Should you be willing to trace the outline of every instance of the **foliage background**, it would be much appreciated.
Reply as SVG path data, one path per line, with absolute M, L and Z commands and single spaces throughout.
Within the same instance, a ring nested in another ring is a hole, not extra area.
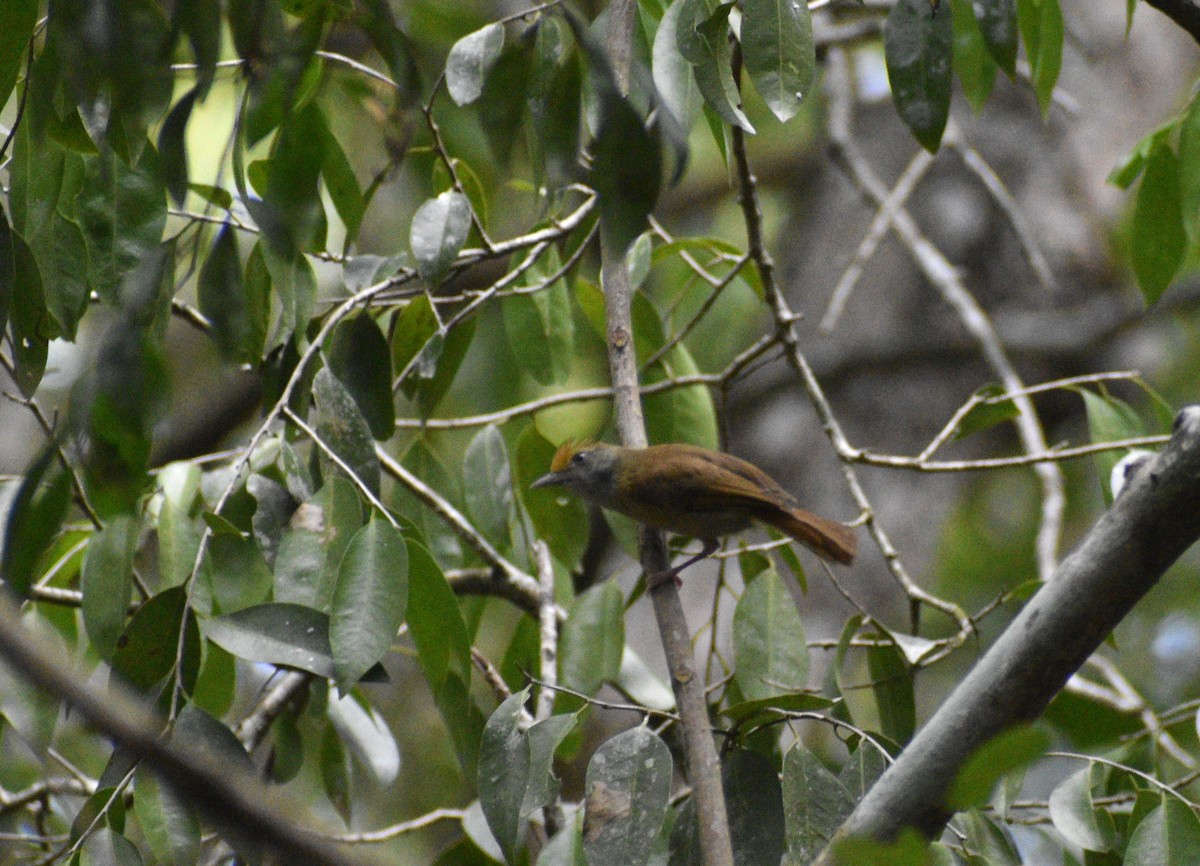
M 358 685 L 345 705 L 323 676 L 286 679 L 292 698 L 251 753 L 256 766 L 295 791 L 339 832 L 364 832 L 425 814 L 430 822 L 379 845 L 406 862 L 469 862 L 483 837 L 476 766 L 484 720 L 538 668 L 539 623 L 511 600 L 537 609 L 535 538 L 548 542 L 564 620 L 555 670 L 563 685 L 632 705 L 670 703 L 646 602 L 633 602 L 632 529 L 526 490 L 567 436 L 611 435 L 607 404 L 600 398 L 466 426 L 447 420 L 498 412 L 544 396 L 607 384 L 594 219 L 587 192 L 662 159 L 668 179 L 680 141 L 624 138 L 586 173 L 577 165 L 578 132 L 602 129 L 604 80 L 558 8 L 508 20 L 499 57 L 459 40 L 527 7 L 445 3 L 263 3 L 12 3 L 2 12 L 6 219 L 1 251 L 11 402 L 2 408 L 8 516 L 3 575 L 81 673 L 102 684 L 115 666 L 202 743 L 256 714 L 280 649 L 265 650 L 261 623 L 233 633 L 211 623 L 259 603 L 301 603 L 330 614 L 371 609 L 371 633 L 341 632 L 324 673 L 346 687 L 381 658 L 390 682 Z M 1054 0 L 1016 4 L 1023 45 L 1010 82 L 950 2 L 956 33 L 951 125 L 928 165 L 889 98 L 880 33 L 891 4 L 832 5 L 815 11 L 817 82 L 784 123 L 751 85 L 742 86 L 765 234 L 805 352 L 851 444 L 885 455 L 917 455 L 970 395 L 999 377 L 911 248 L 886 227 L 835 327 L 821 323 L 877 213 L 851 179 L 864 164 L 891 185 L 917 178 L 901 203 L 985 311 L 1017 374 L 1028 384 L 1136 368 L 1141 377 L 1050 389 L 1034 401 L 1049 445 L 1165 433 L 1169 410 L 1196 398 L 1196 319 L 1193 44 L 1150 9 L 1137 9 L 1128 39 L 1124 4 L 1062 3 L 1066 37 L 1053 27 Z M 788 781 L 850 767 L 861 739 L 829 718 L 900 742 L 928 715 L 1048 569 L 1035 548 L 1046 479 L 1027 467 L 954 473 L 859 467 L 872 512 L 915 582 L 941 601 L 911 622 L 913 600 L 872 543 L 842 582 L 868 621 L 801 555 L 807 576 L 784 550 L 754 551 L 691 570 L 683 588 L 704 669 L 724 710 L 755 696 L 827 718 L 772 723 L 745 737 L 749 779 L 782 771 L 790 856 L 800 859 L 825 829 L 803 819 L 825 804 L 798 795 Z M 704 311 L 646 382 L 720 371 L 774 328 L 757 260 L 721 285 L 748 248 L 730 157 L 730 118 L 711 102 L 688 119 L 686 170 L 653 209 L 658 227 L 631 249 L 643 360 Z M 165 862 L 195 860 L 196 830 L 142 774 L 129 783 L 105 742 L 12 672 L 0 692 L 0 813 L 22 861 L 112 850 Z M 1192 557 L 1154 592 L 1051 708 L 1039 731 L 1056 749 L 1111 758 L 1194 797 L 1198 619 Z M 855 516 L 839 461 L 791 367 L 773 351 L 733 381 L 674 389 L 646 400 L 652 441 L 695 440 L 754 459 L 821 514 Z M 962 813 L 947 848 L 989 863 L 1087 854 L 1088 862 L 1138 862 L 1129 845 L 1158 790 L 1124 772 L 1090 769 L 1080 792 L 1078 760 L 1044 758 L 997 790 L 990 811 Z M 560 745 L 561 803 L 580 802 L 591 753 L 644 714 L 592 707 Z M 1063 462 L 1065 519 L 1052 561 L 1104 507 L 1108 456 Z M 947 448 L 954 459 L 1013 454 L 1027 447 L 1005 420 Z M 372 440 L 463 514 L 471 528 L 455 534 L 376 453 Z M 301 354 L 328 323 L 334 330 L 272 427 L 260 427 Z M 522 256 L 489 254 L 481 229 L 496 242 L 546 229 L 556 238 L 515 278 Z M 647 64 L 664 6 L 639 6 L 637 63 Z M 338 323 L 345 297 L 398 273 L 398 283 Z M 1035 14 L 1047 44 L 1062 40 L 1062 74 L 1029 48 Z M 507 584 L 484 574 L 479 537 L 513 566 Z M 774 658 L 748 662 L 746 635 L 772 629 Z M 981 616 L 976 634 L 957 642 L 953 608 Z M 347 482 L 303 421 L 367 482 Z M 615 196 L 640 216 L 648 174 Z M 257 432 L 251 483 L 229 472 Z M 637 66 L 636 110 L 648 111 L 650 66 Z M 530 710 L 574 713 L 582 703 L 563 694 Z M 365 497 L 368 489 L 397 515 L 402 541 Z M 441 85 L 454 45 L 471 61 Z M 808 687 L 845 702 L 838 710 L 795 693 Z M 839 105 L 854 115 L 851 139 L 834 128 Z M 1125 193 L 1107 179 L 1120 164 L 1129 166 Z M 470 646 L 500 674 L 472 669 Z M 196 552 L 206 534 L 207 563 L 193 576 Z M 342 560 L 351 535 L 361 557 Z M 553 225 L 577 209 L 579 226 Z

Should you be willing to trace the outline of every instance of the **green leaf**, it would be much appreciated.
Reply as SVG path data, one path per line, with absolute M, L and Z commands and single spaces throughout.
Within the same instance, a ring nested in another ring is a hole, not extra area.
M 1124 159 L 1114 167 L 1107 178 L 1107 182 L 1122 189 L 1128 189 L 1141 174 L 1149 155 L 1160 147 L 1168 147 L 1176 127 L 1176 121 L 1172 120 L 1141 139 Z
M 198 94 L 198 88 L 193 88 L 180 98 L 165 119 L 159 134 L 157 145 L 161 159 L 164 182 L 171 197 L 179 207 L 183 206 L 188 190 L 188 165 L 186 145 L 186 127 Z
M 339 564 L 351 540 L 362 525 L 361 502 L 355 489 L 344 476 L 335 475 L 308 501 L 300 505 L 291 516 L 286 530 L 280 539 L 274 562 L 274 597 L 276 601 L 303 604 L 318 610 L 329 610 Z
M 516 862 L 521 836 L 522 806 L 528 782 L 530 758 L 529 740 L 520 726 L 521 707 L 528 696 L 527 688 L 512 695 L 502 702 L 488 720 L 483 732 L 479 755 L 478 786 L 481 806 L 489 827 L 510 863 Z
M 380 488 L 381 470 L 370 428 L 354 398 L 343 384 L 328 368 L 324 367 L 314 376 L 313 395 L 316 407 L 316 431 L 322 441 L 344 464 L 365 487 L 377 495 Z M 334 470 L 334 463 L 322 452 L 322 466 L 329 466 L 325 471 L 341 472 L 340 468 Z
M 873 646 L 867 649 L 868 669 L 872 683 L 872 688 L 878 708 L 881 733 L 902 745 L 910 739 L 915 729 L 915 702 L 912 670 L 901 649 L 894 644 Z
M 523 39 L 519 45 L 503 52 L 485 81 L 482 98 L 479 105 L 479 117 L 498 167 L 507 166 L 514 145 L 526 132 L 524 110 L 528 100 L 529 80 L 531 61 L 531 44 Z
M 1176 798 L 1163 793 L 1160 805 L 1138 823 L 1130 838 L 1123 863 L 1127 866 L 1155 866 L 1171 863 L 1185 863 L 1200 850 L 1200 825 L 1194 812 Z
M 1088 850 L 1099 851 L 1111 851 L 1116 843 L 1116 832 L 1111 815 L 1104 809 L 1097 807 L 1092 798 L 1091 787 L 1092 768 L 1088 766 L 1071 775 L 1053 790 L 1049 798 L 1048 811 L 1055 828 L 1072 843 Z
M 335 670 L 329 639 L 329 617 L 322 612 L 300 605 L 288 603 L 266 603 L 208 620 L 203 623 L 203 631 L 207 638 L 236 656 L 251 661 L 268 663 L 304 670 L 324 678 L 334 678 Z
M 691 127 L 698 109 L 700 96 L 691 65 L 681 53 L 678 42 L 679 17 L 688 4 L 676 1 L 668 7 L 661 20 L 654 39 L 652 68 L 654 83 L 664 107 L 671 112 L 679 126 L 686 130 Z
M 532 145 L 545 151 L 540 161 L 552 186 L 567 183 L 578 174 L 578 160 L 581 141 L 581 103 L 583 80 L 581 63 L 573 46 L 569 29 L 557 16 L 544 16 L 538 21 L 533 71 L 528 101 L 534 132 Z
M 391 438 L 395 431 L 395 409 L 393 401 L 391 355 L 386 339 L 375 320 L 365 311 L 339 323 L 330 335 L 326 352 L 329 368 L 351 395 L 367 423 L 374 438 L 383 442 Z
M 338 687 L 344 692 L 386 654 L 405 618 L 408 570 L 407 547 L 401 535 L 385 520 L 374 516 L 352 539 L 340 563 L 330 618 L 330 641 Z
M 270 309 L 270 288 L 274 288 L 280 307 L 279 320 L 269 345 L 273 347 L 291 342 L 295 335 L 303 335 L 313 312 L 317 294 L 317 283 L 312 267 L 305 256 L 295 251 L 280 251 L 271 243 L 260 241 L 252 251 L 247 263 L 245 283 L 249 295 L 255 297 L 255 309 Z M 269 280 L 263 274 L 264 267 Z
M 947 848 L 938 843 L 929 843 L 911 828 L 905 828 L 897 840 L 885 842 L 861 836 L 838 839 L 833 846 L 833 862 L 842 866 L 931 866 L 953 866 L 957 861 Z M 989 866 L 1001 866 L 1000 862 L 980 859 L 980 864 L 985 863 Z
M 995 402 L 988 400 L 1005 393 L 1005 389 L 996 383 L 981 387 L 973 396 L 982 401 L 977 403 L 959 420 L 954 435 L 955 440 L 960 440 L 976 433 L 1013 419 L 1019 416 L 1019 411 L 1011 399 Z
M 510 547 L 510 525 L 515 519 L 515 513 L 511 469 L 505 444 L 498 427 L 488 424 L 470 441 L 463 458 L 463 479 L 467 510 L 480 532 L 490 541 L 502 549 Z
M 1112 442 L 1144 435 L 1146 430 L 1141 418 L 1133 408 L 1123 401 L 1104 392 L 1099 393 L 1080 388 L 1087 414 L 1090 438 L 1093 443 Z M 1121 451 L 1113 450 L 1098 453 L 1093 457 L 1106 504 L 1112 504 L 1112 493 L 1110 483 L 1112 470 L 1124 455 Z
M 14 268 L 9 323 L 11 331 L 16 384 L 24 396 L 33 397 L 45 371 L 49 343 L 53 330 L 43 290 L 43 282 L 39 265 L 30 249 L 19 235 L 13 234 L 11 238 Z
M 813 83 L 816 61 L 811 18 L 807 4 L 785 0 L 746 0 L 743 7 L 743 17 L 740 35 L 746 70 L 763 100 L 781 122 L 786 122 L 796 114 L 800 102 L 808 93 Z
M 244 286 L 236 229 L 227 221 L 218 233 L 211 250 L 200 270 L 197 283 L 197 292 L 200 311 L 211 323 L 210 333 L 222 355 L 227 359 L 247 363 L 256 361 L 262 353 L 264 343 L 267 310 L 254 303 L 258 298 Z
M 1200 99 L 1194 98 L 1179 124 L 1178 164 L 1182 220 L 1189 240 L 1193 244 L 1200 240 Z M 1142 154 L 1143 158 L 1158 148 L 1167 146 L 1165 136 L 1161 142 L 1157 142 Z
M 825 848 L 844 819 L 854 807 L 854 801 L 841 782 L 803 744 L 795 743 L 783 759 L 782 792 L 788 852 L 792 863 L 809 863 Z
M 676 25 L 676 38 L 681 54 L 692 64 L 697 86 L 705 101 L 724 122 L 754 134 L 754 128 L 742 110 L 740 97 L 732 70 L 732 52 L 729 40 L 729 15 L 734 3 L 715 3 L 711 0 L 680 0 L 686 4 L 680 13 Z
M 166 220 L 166 191 L 161 176 L 157 154 L 147 144 L 135 166 L 129 166 L 108 149 L 85 159 L 85 174 L 82 187 L 76 199 L 76 211 L 86 244 L 89 280 L 101 297 L 111 302 L 118 301 L 117 292 L 123 277 L 157 247 L 162 239 Z
M 1017 0 L 1019 27 L 1030 65 L 1034 88 L 1043 116 L 1048 113 L 1052 95 L 1061 67 L 1064 32 L 1064 26 L 1059 0 Z
M 224 716 L 229 710 L 236 695 L 237 673 L 235 656 L 210 641 L 205 640 L 202 664 L 192 694 L 193 701 L 197 707 L 216 717 Z
M 310 102 L 285 122 L 272 146 L 270 158 L 266 161 L 265 187 L 261 189 L 263 205 L 271 211 L 271 220 L 259 226 L 278 251 L 321 251 L 325 246 L 327 223 L 319 189 L 319 179 L 326 160 L 327 146 L 332 137 L 324 116 L 315 102 Z
M 1030 726 L 1020 726 L 1003 732 L 976 749 L 959 771 L 946 797 L 946 805 L 955 811 L 985 805 L 997 783 L 1001 777 L 1028 764 L 1044 753 L 1049 744 L 1049 739 L 1042 728 Z
M 11 0 L 6 5 L 4 20 L 4 26 L 0 31 L 0 93 L 6 98 L 12 91 L 25 56 L 28 43 L 33 36 L 38 14 L 38 0 Z
M 492 23 L 459 39 L 452 47 L 447 57 L 445 73 L 447 89 L 454 100 L 459 106 L 470 104 L 479 98 L 489 73 L 499 58 L 504 45 L 504 26 L 497 23 Z
M 1011 79 L 1015 74 L 1018 37 L 1018 16 L 1016 0 L 980 0 L 971 4 L 983 41 L 995 62 Z
M 388 504 L 412 523 L 421 542 L 427 547 L 441 567 L 448 568 L 460 566 L 463 561 L 462 543 L 446 523 L 412 493 L 398 487 Z M 403 456 L 403 466 L 434 488 L 442 492 L 452 503 L 461 504 L 461 498 L 457 492 L 458 479 L 452 476 L 440 458 L 428 445 L 424 438 L 417 438 Z
M 834 703 L 831 699 L 818 695 L 806 693 L 786 693 L 750 700 L 740 701 L 722 710 L 721 714 L 741 728 L 748 728 L 782 718 L 785 713 L 828 709 Z
M 862 740 L 840 771 L 838 778 L 856 803 L 862 799 L 887 768 L 888 762 L 883 753 L 872 743 Z
M 77 866 L 142 866 L 143 861 L 136 847 L 124 836 L 106 827 L 101 827 L 90 834 L 83 843 L 78 854 Z
M 1156 303 L 1173 279 L 1183 262 L 1187 246 L 1187 237 L 1184 229 L 1180 185 L 1180 165 L 1172 150 L 1165 145 L 1152 151 L 1146 163 L 1134 210 L 1131 237 L 1133 269 L 1147 306 Z
M 573 730 L 578 720 L 576 714 L 557 714 L 541 720 L 530 726 L 527 732 L 529 759 L 528 781 L 521 807 L 522 816 L 528 816 L 537 810 L 553 802 L 561 788 L 561 783 L 553 772 L 554 752 Z
M 661 739 L 645 727 L 638 727 L 626 731 L 608 740 L 597 749 L 588 764 L 586 781 L 584 846 L 589 866 L 633 866 L 646 863 L 651 843 L 660 833 L 667 809 L 673 770 L 671 753 Z
M 132 596 L 133 583 L 132 570 L 139 529 L 138 522 L 131 516 L 118 516 L 109 521 L 104 529 L 94 534 L 88 545 L 82 568 L 82 612 L 83 620 L 93 647 L 104 660 L 111 660 L 122 632 Z
M 782 693 L 800 691 L 807 687 L 808 655 L 804 627 L 790 592 L 776 571 L 770 569 L 758 575 L 748 583 L 735 609 L 733 620 L 733 637 L 736 665 L 736 678 L 743 695 L 752 700 L 766 698 Z
M 168 866 L 184 866 L 198 862 L 200 851 L 200 824 L 189 803 L 172 788 L 163 782 L 143 764 L 134 771 L 134 811 L 148 847 L 158 863 Z
M 503 301 L 502 308 L 505 329 L 510 348 L 520 367 L 542 385 L 564 384 L 570 374 L 575 357 L 574 322 L 570 293 L 565 279 L 560 276 L 548 285 L 533 293 L 517 295 Z M 542 261 L 528 269 L 524 284 L 526 288 L 539 286 L 561 269 L 557 253 L 551 247 Z
M 357 238 L 367 206 L 367 202 L 359 186 L 353 169 L 341 144 L 328 128 L 324 145 L 325 153 L 321 168 L 321 175 L 327 192 L 346 230 L 345 245 L 349 245 Z
M 535 425 L 530 424 L 517 439 L 514 454 L 514 467 L 517 489 L 537 535 L 546 542 L 555 558 L 561 562 L 570 565 L 578 561 L 586 548 L 589 531 L 589 523 L 586 505 L 577 497 L 563 495 L 562 491 L 548 488 L 531 489 L 531 483 L 547 471 L 556 448 L 538 432 Z
M 885 58 L 894 102 L 898 113 L 920 144 L 932 153 L 937 151 L 948 117 L 951 89 L 953 33 L 949 3 L 931 5 L 927 0 L 898 0 L 889 14 L 884 31 Z
M 471 208 L 466 196 L 450 189 L 422 204 L 414 214 L 410 228 L 410 247 L 421 278 L 431 287 L 436 287 L 447 274 L 464 244 L 471 228 Z
M 187 612 L 187 596 L 184 587 L 172 587 L 154 596 L 137 610 L 124 630 L 112 659 L 112 669 L 137 690 L 149 692 L 175 669 L 181 629 L 185 629 L 182 677 L 185 689 L 189 691 L 194 687 L 200 660 L 200 642 L 195 617 Z
M 780 864 L 786 848 L 785 819 L 780 779 L 772 762 L 757 752 L 737 748 L 723 758 L 723 783 L 732 839 L 737 862 L 748 864 Z
M 964 94 L 975 113 L 980 112 L 991 92 L 995 81 L 998 66 L 986 47 L 972 8 L 973 0 L 951 0 L 952 23 L 954 36 L 953 55 L 953 64 L 962 85 Z
M 5 522 L 3 551 L 0 563 L 3 578 L 12 592 L 19 597 L 27 597 L 34 582 L 38 561 L 60 530 L 70 502 L 71 490 L 70 475 L 58 465 L 57 449 L 49 444 L 28 469 L 14 496 Z
M 619 672 L 624 640 L 623 599 L 619 588 L 612 582 L 606 581 L 597 584 L 575 598 L 570 607 L 567 620 L 562 626 L 559 657 L 559 680 L 563 685 L 589 696 L 597 692 L 604 681 L 615 679 Z
M 330 726 L 324 731 L 319 752 L 319 765 L 325 793 L 335 810 L 346 824 L 351 824 L 351 790 L 350 766 L 347 754 L 334 728 Z

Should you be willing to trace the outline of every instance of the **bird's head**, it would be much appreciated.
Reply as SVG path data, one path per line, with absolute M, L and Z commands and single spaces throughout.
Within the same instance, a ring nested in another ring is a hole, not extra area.
M 616 494 L 617 470 L 621 449 L 612 445 L 588 440 L 580 441 L 569 440 L 558 448 L 551 462 L 550 472 L 531 483 L 533 488 L 559 486 L 579 496 L 602 505 L 611 502 Z

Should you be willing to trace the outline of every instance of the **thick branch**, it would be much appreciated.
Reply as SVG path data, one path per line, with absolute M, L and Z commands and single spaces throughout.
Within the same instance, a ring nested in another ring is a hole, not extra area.
M 122 750 L 151 769 L 217 827 L 241 843 L 253 844 L 260 855 L 267 854 L 280 862 L 344 866 L 365 861 L 340 854 L 305 826 L 304 810 L 249 778 L 242 778 L 198 754 L 194 748 L 167 744 L 160 736 L 163 726 L 143 704 L 114 682 L 103 692 L 88 686 L 72 673 L 72 663 L 22 623 L 20 612 L 7 594 L 0 593 L 0 659 L 40 690 L 65 703 Z
M 940 831 L 950 815 L 943 800 L 959 769 L 976 749 L 1010 727 L 1036 719 L 1063 685 L 1170 566 L 1200 535 L 1200 404 L 1185 407 L 1176 418 L 1174 435 L 1165 450 L 1142 466 L 1114 504 L 1059 567 L 1053 579 L 1039 591 L 906 748 L 897 762 L 881 777 L 843 825 L 839 834 L 893 839 L 903 827 L 914 827 L 930 837 Z M 831 863 L 828 850 L 817 863 Z

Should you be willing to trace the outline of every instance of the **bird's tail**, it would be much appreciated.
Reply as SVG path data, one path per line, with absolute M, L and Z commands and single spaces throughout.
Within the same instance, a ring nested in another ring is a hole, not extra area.
M 857 539 L 854 529 L 849 525 L 823 518 L 799 508 L 786 509 L 772 509 L 771 513 L 762 515 L 761 519 L 803 544 L 824 559 L 848 565 L 854 560 L 857 548 Z

